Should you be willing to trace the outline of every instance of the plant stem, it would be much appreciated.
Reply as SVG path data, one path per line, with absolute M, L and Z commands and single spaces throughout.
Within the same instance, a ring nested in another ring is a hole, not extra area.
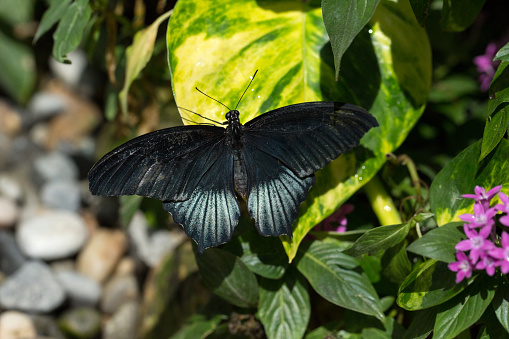
M 402 221 L 398 212 L 390 196 L 386 190 L 378 176 L 374 176 L 364 187 L 364 190 L 379 221 L 382 226 L 387 225 L 401 224 Z

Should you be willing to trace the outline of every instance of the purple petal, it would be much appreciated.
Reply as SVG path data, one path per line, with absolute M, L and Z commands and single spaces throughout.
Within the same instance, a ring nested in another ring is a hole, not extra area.
M 500 186 L 496 186 L 489 190 L 487 194 L 489 200 L 490 198 L 490 200 L 501 190 L 502 186 L 502 185 L 498 185 Z
M 470 239 L 466 239 L 468 240 L 463 240 L 456 244 L 455 249 L 459 251 L 467 251 L 472 249 L 472 243 Z M 458 260 L 461 260 L 459 257 Z
M 509 226 L 509 216 L 507 215 L 503 215 L 505 216 L 500 217 L 499 221 L 501 221 L 499 222 L 505 226 Z
M 504 248 L 508 248 L 509 246 L 509 234 L 505 232 L 502 232 L 501 239 L 501 243 Z
M 465 198 L 474 199 L 478 199 L 478 196 L 474 194 L 463 194 L 462 197 Z
M 504 249 L 496 247 L 488 252 L 488 253 L 491 257 L 499 259 L 503 259 L 504 257 Z
M 460 262 L 453 262 L 448 265 L 449 270 L 456 272 L 460 269 L 459 268 Z
M 479 235 L 486 239 L 488 237 L 492 230 L 492 226 L 491 225 L 487 225 L 489 226 L 482 227 L 480 231 L 479 230 Z
M 501 266 L 501 271 L 504 275 L 505 274 L 509 273 L 509 261 L 504 261 Z
M 470 214 L 461 214 L 463 215 L 459 215 L 459 219 L 460 219 L 466 222 L 473 222 L 475 220 L 474 215 Z

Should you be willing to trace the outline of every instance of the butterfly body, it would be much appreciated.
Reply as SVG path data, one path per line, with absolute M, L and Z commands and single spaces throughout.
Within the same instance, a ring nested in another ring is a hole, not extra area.
M 300 204 L 304 201 L 315 180 L 314 173 L 343 153 L 359 145 L 360 139 L 369 129 L 378 125 L 376 119 L 364 109 L 353 105 L 334 102 L 311 102 L 282 107 L 259 116 L 242 125 L 239 119 L 239 110 L 230 110 L 226 115 L 225 127 L 202 125 L 181 126 L 152 132 L 129 141 L 106 155 L 89 172 L 90 189 L 93 194 L 118 196 L 135 194 L 163 200 L 163 208 L 172 214 L 175 221 L 183 226 L 187 234 L 197 242 L 199 251 L 229 241 L 240 217 L 240 210 L 235 191 L 246 200 L 249 214 L 254 220 L 259 233 L 266 236 L 292 235 L 292 225 L 297 217 Z

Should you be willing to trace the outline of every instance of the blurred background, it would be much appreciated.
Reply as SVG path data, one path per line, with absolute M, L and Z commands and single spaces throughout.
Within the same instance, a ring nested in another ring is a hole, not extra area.
M 53 59 L 54 42 L 53 35 L 59 33 L 55 22 L 41 30 L 40 23 L 48 8 L 69 5 L 72 1 L 0 0 L 0 338 L 107 338 L 166 337 L 176 331 L 182 322 L 209 298 L 209 292 L 201 285 L 189 240 L 161 207 L 161 202 L 137 197 L 115 198 L 94 197 L 89 193 L 87 174 L 92 165 L 109 150 L 136 136 L 157 129 L 182 124 L 173 98 L 166 54 L 166 20 L 152 26 L 155 21 L 173 8 L 175 0 L 80 1 L 90 7 L 91 11 L 74 49 L 63 63 Z M 509 41 L 509 2 L 501 0 L 487 1 L 473 25 L 465 31 L 456 33 L 442 31 L 439 24 L 442 1 L 432 1 L 426 25 L 433 52 L 433 83 L 426 112 L 396 155 L 406 154 L 416 163 L 424 184 L 429 184 L 440 169 L 460 151 L 481 137 L 484 129 L 489 84 L 497 66 L 492 60 L 497 50 Z M 152 30 L 154 37 L 153 50 L 147 51 L 149 61 L 134 78 L 125 97 L 119 99 L 126 80 L 126 56 L 137 35 Z M 386 183 L 398 206 L 413 188 L 407 173 L 395 164 L 383 169 L 391 177 Z M 349 224 L 374 226 L 377 218 L 364 211 L 370 210 L 368 201 L 361 193 L 351 199 L 356 208 L 349 215 Z

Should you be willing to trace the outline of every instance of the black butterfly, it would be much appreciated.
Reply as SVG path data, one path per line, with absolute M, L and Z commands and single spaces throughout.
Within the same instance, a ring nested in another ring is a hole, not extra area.
M 292 225 L 297 217 L 300 204 L 304 201 L 315 180 L 314 173 L 345 152 L 359 145 L 360 138 L 371 128 L 378 126 L 376 119 L 364 109 L 354 105 L 335 102 L 308 102 L 282 107 L 263 114 L 242 125 L 239 120 L 239 111 L 230 109 L 226 116 L 226 128 L 208 125 L 190 125 L 158 130 L 133 139 L 110 152 L 94 165 L 89 174 L 90 190 L 93 194 L 107 196 L 138 195 L 162 200 L 164 209 L 172 214 L 175 221 L 183 226 L 185 232 L 197 242 L 200 254 L 208 247 L 215 247 L 230 240 L 240 218 L 240 210 L 236 192 L 246 200 L 249 213 L 259 233 L 264 236 L 292 235 Z

